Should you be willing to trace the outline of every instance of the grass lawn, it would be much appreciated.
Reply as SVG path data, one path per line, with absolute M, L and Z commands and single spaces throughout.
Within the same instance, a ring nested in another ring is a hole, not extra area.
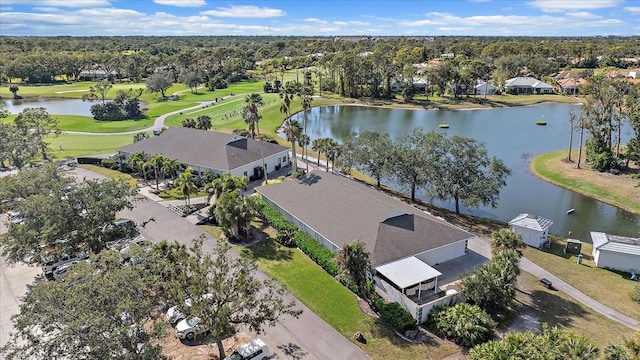
M 533 158 L 531 162 L 531 170 L 537 175 L 550 182 L 567 189 L 589 196 L 640 215 L 640 188 L 636 187 L 638 180 L 601 173 L 587 169 L 575 169 L 575 163 L 568 163 L 564 160 L 567 156 L 567 150 L 542 154 Z M 573 150 L 572 155 L 573 159 L 577 159 L 578 150 Z
M 157 195 L 165 200 L 184 200 L 187 198 L 176 188 L 162 191 Z M 190 196 L 191 200 L 198 197 L 202 197 L 208 194 L 204 191 L 198 191 L 198 192 Z M 149 180 L 150 186 L 155 189 L 155 180 Z
M 524 250 L 524 256 L 573 286 L 577 289 L 601 303 L 635 319 L 640 319 L 640 305 L 630 300 L 629 293 L 638 282 L 628 280 L 631 274 L 596 268 L 591 256 L 592 245 L 588 243 L 582 243 L 583 265 L 577 265 L 577 255 L 563 254 L 564 241 L 557 237 L 551 235 L 551 248 L 542 251 L 528 247 Z
M 359 308 L 355 295 L 329 275 L 303 253 L 297 249 L 282 247 L 272 239 L 268 239 L 248 248 L 236 246 L 235 250 L 243 255 L 255 258 L 260 269 L 283 286 L 293 295 L 347 338 L 360 347 L 374 359 L 420 359 L 424 358 L 441 359 L 459 351 L 455 345 L 434 338 L 432 344 L 412 344 L 400 339 L 390 328 L 376 319 L 365 315 Z M 353 339 L 353 333 L 361 331 L 367 340 L 367 344 L 356 343 Z M 203 226 L 204 230 L 215 236 L 220 234 L 211 226 Z
M 79 165 L 79 167 L 98 173 L 104 176 L 114 180 L 124 179 L 133 189 L 137 188 L 138 181 L 129 174 L 123 173 L 115 170 L 107 169 L 103 167 L 94 165 L 84 164 Z
M 54 158 L 62 158 L 101 154 L 114 153 L 117 148 L 133 143 L 133 135 L 129 134 L 109 135 L 92 135 L 70 134 L 62 134 L 58 136 L 49 136 L 44 140 L 49 143 L 50 153 Z M 63 151 L 60 152 L 59 145 L 62 145 Z
M 576 333 L 589 339 L 602 350 L 608 343 L 619 343 L 624 337 L 631 338 L 635 332 L 628 328 L 595 312 L 591 309 L 581 304 L 563 292 L 550 290 L 539 285 L 538 278 L 523 271 L 518 280 L 518 288 L 517 299 L 520 303 L 541 309 L 540 314 L 540 320 L 552 326 L 556 326 Z M 585 279 L 590 278 L 586 274 Z

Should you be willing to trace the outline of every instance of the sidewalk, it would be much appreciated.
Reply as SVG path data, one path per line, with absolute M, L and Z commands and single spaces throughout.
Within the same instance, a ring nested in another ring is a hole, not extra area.
M 628 316 L 606 306 L 583 293 L 544 269 L 525 258 L 521 258 L 520 265 L 521 270 L 525 271 L 539 278 L 545 278 L 549 280 L 553 283 L 553 287 L 558 290 L 564 292 L 579 302 L 608 318 L 634 330 L 639 330 L 638 321 Z M 479 253 L 487 258 L 491 258 L 491 253 L 490 244 L 485 240 L 478 238 L 473 238 L 468 245 L 469 249 Z

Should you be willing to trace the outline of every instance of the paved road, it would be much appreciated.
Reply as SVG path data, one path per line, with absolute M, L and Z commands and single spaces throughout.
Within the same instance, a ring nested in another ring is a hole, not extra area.
M 296 300 L 297 306 L 304 311 L 298 319 L 288 318 L 275 327 L 266 329 L 266 334 L 259 336 L 267 342 L 271 351 L 275 352 L 279 359 L 370 359 L 368 355 L 339 333 L 300 302 Z M 156 221 L 148 223 L 141 233 L 145 238 L 158 242 L 163 240 L 176 241 L 191 246 L 191 241 L 201 236 L 205 236 L 204 249 L 212 249 L 217 240 L 186 219 L 179 216 L 161 203 L 145 199 L 137 202 L 135 208 L 131 211 L 123 211 L 120 216 L 133 219 L 137 224 L 152 218 Z M 101 175 L 82 169 L 77 169 L 79 177 L 97 178 Z M 258 271 L 255 276 L 259 279 L 267 279 L 267 275 Z
M 638 321 L 606 306 L 581 292 L 544 269 L 525 258 L 522 258 L 520 264 L 521 269 L 539 278 L 545 278 L 551 281 L 554 288 L 567 294 L 575 299 L 579 302 L 589 307 L 595 311 L 613 320 L 634 330 L 639 330 Z M 477 238 L 470 241 L 469 248 L 489 258 L 491 257 L 490 245 L 487 241 Z

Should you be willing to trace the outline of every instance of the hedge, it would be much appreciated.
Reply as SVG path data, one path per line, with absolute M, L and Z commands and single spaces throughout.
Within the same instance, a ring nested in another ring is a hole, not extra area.
M 378 298 L 373 305 L 383 319 L 391 325 L 393 329 L 400 333 L 404 333 L 408 330 L 413 330 L 417 329 L 417 325 L 416 321 L 408 311 L 400 304 L 396 302 L 387 303 L 382 299 Z
M 258 205 L 258 211 L 264 218 L 266 222 L 278 231 L 277 241 L 283 245 L 291 247 L 296 246 L 326 271 L 333 276 L 339 275 L 340 271 L 334 260 L 335 254 L 306 233 L 298 228 L 287 220 L 275 209 L 267 204 L 264 200 L 259 198 L 257 201 Z
M 334 260 L 336 255 L 331 251 L 321 244 L 308 234 L 300 230 L 297 230 L 294 235 L 294 240 L 297 246 L 315 262 L 331 275 L 334 276 L 338 275 L 340 271 Z

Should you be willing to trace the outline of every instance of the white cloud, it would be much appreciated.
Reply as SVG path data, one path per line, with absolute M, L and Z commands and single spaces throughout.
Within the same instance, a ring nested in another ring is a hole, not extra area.
M 22 5 L 34 5 L 42 7 L 61 7 L 82 8 L 99 7 L 110 6 L 110 0 L 2 0 L 5 5 L 11 4 Z
M 602 17 L 589 12 L 582 11 L 580 12 L 572 12 L 566 13 L 566 15 L 571 17 L 585 19 L 595 19 L 600 18 Z
M 625 7 L 624 10 L 633 14 L 639 14 L 640 16 L 640 7 Z
M 355 25 L 356 26 L 366 26 L 371 25 L 371 24 L 367 22 L 358 21 L 352 20 L 354 21 L 334 21 L 333 24 L 341 26 Z
M 230 7 L 219 7 L 214 10 L 210 10 L 201 12 L 202 15 L 208 15 L 218 17 L 245 18 L 267 18 L 285 16 L 287 13 L 279 9 L 268 8 L 266 7 L 261 8 L 256 6 L 232 6 Z
M 537 8 L 545 12 L 563 12 L 567 10 L 599 9 L 602 8 L 614 7 L 619 4 L 622 0 L 534 0 L 529 2 L 530 6 Z
M 315 18 L 307 18 L 302 21 L 309 22 L 317 24 L 325 24 L 329 23 L 327 21 Z
M 162 5 L 181 7 L 200 7 L 206 5 L 206 4 L 205 0 L 153 0 L 153 2 Z
M 34 7 L 33 10 L 34 10 L 47 13 L 57 12 L 61 10 L 60 9 L 53 7 Z

